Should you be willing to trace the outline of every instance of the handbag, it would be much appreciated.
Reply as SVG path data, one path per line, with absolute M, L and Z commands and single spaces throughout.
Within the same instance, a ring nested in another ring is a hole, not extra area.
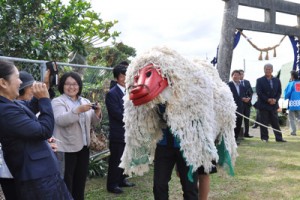
M 102 134 L 96 134 L 93 129 L 91 129 L 90 134 L 90 149 L 94 151 L 102 151 L 107 148 L 107 139 L 105 135 L 101 133 Z

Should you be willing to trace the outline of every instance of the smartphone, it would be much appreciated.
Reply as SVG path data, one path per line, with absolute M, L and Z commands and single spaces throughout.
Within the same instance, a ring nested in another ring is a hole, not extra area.
M 50 87 L 54 85 L 56 85 L 54 86 L 58 85 L 58 67 L 55 61 L 48 61 L 50 62 L 46 62 L 47 69 L 51 70 L 50 71 Z

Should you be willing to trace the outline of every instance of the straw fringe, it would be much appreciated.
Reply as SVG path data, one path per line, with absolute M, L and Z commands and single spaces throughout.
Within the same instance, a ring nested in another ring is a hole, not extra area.
M 128 69 L 126 75 L 126 88 L 133 83 L 134 77 L 138 70 L 150 63 L 160 67 L 162 71 L 162 76 L 168 78 L 170 83 L 168 87 L 156 98 L 149 103 L 139 106 L 135 106 L 130 102 L 128 92 L 124 98 L 124 106 L 125 138 L 126 146 L 121 161 L 120 167 L 124 168 L 124 173 L 130 175 L 134 174 L 141 175 L 150 169 L 147 166 L 153 162 L 156 144 L 162 137 L 160 118 L 157 114 L 157 104 L 161 103 L 167 105 L 165 114 L 167 119 L 167 125 L 171 128 L 172 132 L 180 141 L 181 149 L 188 165 L 193 166 L 193 171 L 197 170 L 198 166 L 203 166 L 207 173 L 212 167 L 212 160 L 218 161 L 218 156 L 215 141 L 220 141 L 223 135 L 226 148 L 227 148 L 234 163 L 237 156 L 236 145 L 234 137 L 234 131 L 236 115 L 235 114 L 236 106 L 229 88 L 220 78 L 217 70 L 210 65 L 200 60 L 190 61 L 186 59 L 174 51 L 166 47 L 156 47 L 134 59 Z

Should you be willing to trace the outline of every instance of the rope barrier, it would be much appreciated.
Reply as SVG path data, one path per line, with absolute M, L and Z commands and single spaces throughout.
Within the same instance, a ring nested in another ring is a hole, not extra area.
M 276 131 L 282 133 L 284 133 L 280 130 L 278 130 L 271 127 L 265 125 L 252 119 L 248 117 L 247 117 L 244 115 L 236 111 L 237 114 L 253 122 L 258 124 L 259 125 L 264 127 L 268 129 L 270 129 L 274 131 Z

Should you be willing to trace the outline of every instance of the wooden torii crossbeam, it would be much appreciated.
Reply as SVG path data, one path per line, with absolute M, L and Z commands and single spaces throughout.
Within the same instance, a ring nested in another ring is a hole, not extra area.
M 233 52 L 233 48 L 235 33 L 236 29 L 248 30 L 262 32 L 285 35 L 300 37 L 300 4 L 296 3 L 289 2 L 282 0 L 222 0 L 226 2 L 225 3 L 223 19 L 220 43 L 218 53 L 218 57 L 217 68 L 221 78 L 223 81 L 228 82 L 230 77 L 231 65 Z M 253 21 L 246 19 L 241 19 L 237 18 L 239 6 L 245 6 L 253 8 L 263 9 L 265 11 L 264 22 Z M 276 13 L 281 13 L 293 15 L 297 16 L 297 26 L 293 27 L 289 26 L 276 24 Z

